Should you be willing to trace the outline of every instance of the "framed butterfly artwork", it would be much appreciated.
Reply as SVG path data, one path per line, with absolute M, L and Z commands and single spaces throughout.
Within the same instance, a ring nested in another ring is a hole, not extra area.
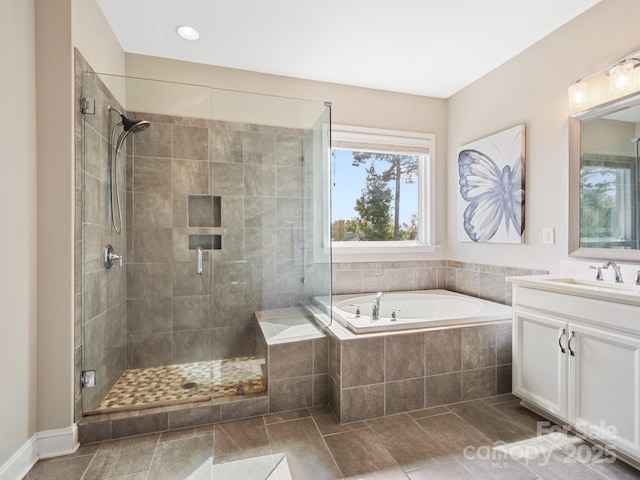
M 458 241 L 500 243 L 522 243 L 525 224 L 525 125 L 519 125 L 462 146 L 458 155 L 458 183 L 459 187 L 458 208 Z

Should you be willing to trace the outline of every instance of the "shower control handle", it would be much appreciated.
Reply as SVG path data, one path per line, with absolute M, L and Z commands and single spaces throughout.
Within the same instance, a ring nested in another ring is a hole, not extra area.
M 110 269 L 116 261 L 121 269 L 123 265 L 123 257 L 119 255 L 115 254 L 114 248 L 110 244 L 105 247 L 103 255 L 103 262 L 106 269 Z

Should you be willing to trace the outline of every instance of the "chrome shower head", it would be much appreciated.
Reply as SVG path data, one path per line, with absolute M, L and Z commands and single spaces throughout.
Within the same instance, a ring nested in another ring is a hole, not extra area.
M 113 127 L 112 132 L 119 126 L 123 126 L 123 130 L 119 136 L 116 143 L 116 156 L 127 136 L 131 133 L 137 133 L 146 129 L 150 126 L 150 122 L 146 120 L 133 120 L 128 118 L 118 109 L 108 104 L 107 108 L 109 112 L 114 111 L 120 115 L 121 121 Z
M 121 115 L 124 131 L 131 133 L 136 133 L 142 131 L 146 129 L 150 126 L 150 122 L 146 120 L 131 120 L 126 117 L 127 116 Z
M 146 120 L 132 120 L 127 117 L 120 111 L 116 108 L 110 105 L 107 106 L 108 111 L 114 111 L 120 115 L 121 119 L 121 123 L 120 123 L 123 127 L 125 132 L 136 133 L 146 129 L 150 126 L 150 122 Z

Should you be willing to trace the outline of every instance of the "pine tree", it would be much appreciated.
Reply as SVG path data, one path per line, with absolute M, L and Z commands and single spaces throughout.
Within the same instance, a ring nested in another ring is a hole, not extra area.
M 414 183 L 418 172 L 418 162 L 416 157 L 411 155 L 375 153 L 369 152 L 353 151 L 353 165 L 355 166 L 366 163 L 370 159 L 384 161 L 389 164 L 389 168 L 378 175 L 385 182 L 395 181 L 394 211 L 393 228 L 393 240 L 400 240 L 401 235 L 400 214 L 400 204 L 401 182 Z
M 366 169 L 367 174 L 365 187 L 362 190 L 362 195 L 356 200 L 356 204 L 354 208 L 359 215 L 359 228 L 360 240 L 375 241 L 380 241 L 391 240 L 394 236 L 391 227 L 391 222 L 390 207 L 392 199 L 392 193 L 386 182 L 382 177 L 376 173 L 374 164 L 371 167 Z

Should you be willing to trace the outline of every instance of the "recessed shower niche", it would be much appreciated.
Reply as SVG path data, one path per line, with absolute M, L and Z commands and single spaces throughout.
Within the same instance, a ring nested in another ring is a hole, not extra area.
M 221 227 L 221 196 L 188 195 L 188 227 Z
M 330 264 L 316 227 L 323 221 L 322 161 L 328 146 L 329 108 L 322 103 L 219 90 L 205 87 L 84 72 L 82 76 L 82 96 L 95 100 L 95 114 L 81 115 L 82 152 L 81 231 L 77 240 L 82 249 L 81 331 L 76 370 L 95 371 L 96 387 L 77 390 L 83 414 L 113 409 L 131 409 L 211 399 L 216 396 L 260 391 L 264 361 L 257 346 L 256 311 L 295 306 L 307 299 L 330 292 Z M 145 130 L 124 137 L 117 153 L 109 138 L 119 138 L 127 125 L 108 106 L 130 118 L 145 120 L 151 125 Z M 113 182 L 118 186 L 123 224 L 120 234 L 111 225 Z M 122 267 L 104 268 L 101 254 L 108 243 L 124 259 Z

